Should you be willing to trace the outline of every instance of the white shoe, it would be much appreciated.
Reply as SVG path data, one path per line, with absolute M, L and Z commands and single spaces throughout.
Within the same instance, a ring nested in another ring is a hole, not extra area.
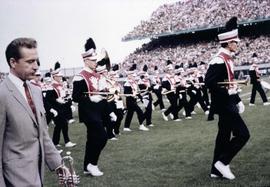
M 169 115 L 172 121 L 174 118 L 174 116 L 171 112 Z
M 255 104 L 251 103 L 249 103 L 249 106 L 255 106 Z
M 139 130 L 145 131 L 149 131 L 149 129 L 142 124 L 142 125 L 139 126 Z
M 219 176 L 211 173 L 210 176 L 210 178 L 219 178 Z
M 168 117 L 162 112 L 162 116 L 165 121 L 168 121 Z
M 65 147 L 70 148 L 76 146 L 76 143 L 73 143 L 69 141 L 69 142 L 65 144 Z
M 115 137 L 113 137 L 109 139 L 109 140 L 115 141 L 119 139 Z
M 131 132 L 131 129 L 129 128 L 123 128 L 123 131 L 127 132 Z
M 193 114 L 193 115 L 197 113 L 194 111 L 192 111 L 191 114 Z
M 206 112 L 205 110 L 205 115 L 208 115 L 209 114 L 209 110 L 207 110 Z
M 270 102 L 264 102 L 263 105 L 266 106 L 270 105 Z
M 176 122 L 182 121 L 182 120 L 178 118 L 179 119 L 172 120 Z
M 74 123 L 75 121 L 75 119 L 71 119 L 67 122 L 70 124 Z
M 59 150 L 57 150 L 60 155 L 63 151 L 62 149 L 61 149 Z
M 217 170 L 223 175 L 223 177 L 228 179 L 231 180 L 235 179 L 235 177 L 233 173 L 231 171 L 229 165 L 224 165 L 222 162 L 218 161 L 214 164 L 214 165 Z
M 150 124 L 149 127 L 154 127 L 154 125 L 152 124 Z
M 163 112 L 165 112 L 167 110 L 164 108 L 160 110 Z
M 58 144 L 54 146 L 58 147 L 61 147 L 63 145 Z
M 99 176 L 102 176 L 103 175 L 103 171 L 102 173 L 96 165 L 88 164 L 87 167 L 87 171 L 84 172 L 84 174 L 91 174 L 93 176 L 97 176 L 95 177 Z
M 187 117 L 184 118 L 188 120 L 189 120 L 193 118 L 191 116 L 187 116 Z

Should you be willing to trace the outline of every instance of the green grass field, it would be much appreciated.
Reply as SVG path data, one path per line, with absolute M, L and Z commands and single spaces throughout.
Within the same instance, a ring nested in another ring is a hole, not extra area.
M 108 141 L 106 146 L 101 155 L 99 163 L 99 167 L 105 174 L 100 177 L 92 177 L 83 175 L 82 171 L 85 144 L 86 138 L 86 129 L 84 125 L 77 123 L 70 125 L 69 135 L 72 141 L 78 144 L 76 147 L 69 149 L 63 149 L 66 151 L 70 150 L 74 159 L 74 166 L 81 179 L 80 186 L 87 187 L 146 187 L 169 186 L 248 186 L 264 187 L 270 186 L 270 106 L 262 106 L 262 102 L 257 94 L 256 107 L 248 107 L 248 94 L 242 97 L 246 107 L 246 111 L 242 115 L 250 131 L 251 137 L 247 144 L 234 159 L 231 164 L 231 168 L 237 179 L 231 181 L 220 179 L 209 179 L 209 173 L 213 155 L 214 143 L 217 131 L 217 116 L 215 116 L 215 120 L 210 122 L 206 121 L 206 117 L 201 109 L 196 108 L 197 115 L 193 115 L 193 120 L 183 120 L 182 122 L 164 121 L 161 116 L 161 113 L 157 110 L 153 112 L 153 122 L 154 126 L 147 132 L 143 132 L 138 130 L 137 118 L 135 117 L 131 126 L 132 132 L 123 132 L 117 141 Z M 47 170 L 45 178 L 45 186 L 48 187 L 58 186 L 56 176 L 54 173 Z M 250 91 L 250 87 L 246 87 L 242 93 Z M 50 128 L 50 134 L 52 134 L 52 128 Z

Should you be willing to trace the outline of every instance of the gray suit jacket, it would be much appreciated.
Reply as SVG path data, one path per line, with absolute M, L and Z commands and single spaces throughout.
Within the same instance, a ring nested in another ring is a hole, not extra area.
M 24 187 L 34 187 L 43 186 L 44 170 L 45 161 L 50 170 L 53 170 L 61 164 L 61 158 L 50 138 L 48 133 L 42 97 L 40 90 L 28 82 L 28 86 L 31 93 L 34 104 L 36 108 L 37 120 L 35 117 L 29 105 L 25 99 L 8 77 L 0 85 L 0 187 L 11 187 L 15 186 Z

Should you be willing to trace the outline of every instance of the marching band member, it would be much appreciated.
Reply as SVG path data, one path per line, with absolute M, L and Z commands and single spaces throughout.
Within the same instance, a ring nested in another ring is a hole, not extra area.
M 270 105 L 270 103 L 269 103 L 265 93 L 262 87 L 260 78 L 260 74 L 258 66 L 256 60 L 257 62 L 257 57 L 254 57 L 254 62 L 251 66 L 249 70 L 250 79 L 250 83 L 253 85 L 252 88 L 251 96 L 249 106 L 254 106 L 256 96 L 256 92 L 258 91 L 263 101 L 263 105 L 265 106 Z
M 46 73 L 45 74 L 43 79 L 43 83 L 41 87 L 43 97 L 44 107 L 46 112 L 46 116 L 47 124 L 49 124 L 52 120 L 54 116 L 55 115 L 51 112 L 50 111 L 50 106 L 47 96 L 46 98 L 47 92 L 49 92 L 53 90 L 52 83 L 51 85 L 52 79 L 51 74 L 52 73 L 48 72 Z
M 140 96 L 142 100 L 143 104 L 144 108 L 145 106 L 145 110 L 144 114 L 146 122 L 146 126 L 150 126 L 150 127 L 154 126 L 152 123 L 152 114 L 153 106 L 152 101 L 151 86 L 149 78 L 149 76 L 147 73 L 147 68 L 146 71 L 144 69 L 143 71 L 138 82 L 139 92 L 140 90 Z
M 178 118 L 177 107 L 177 98 L 175 92 L 175 82 L 172 63 L 169 59 L 167 62 L 166 71 L 165 69 L 166 73 L 163 78 L 162 81 L 162 85 L 164 92 L 164 93 L 167 97 L 170 103 L 170 105 L 163 113 L 162 111 L 162 116 L 165 121 L 168 121 L 168 117 L 166 117 L 170 114 L 172 119 L 175 121 L 180 121 L 182 120 Z
M 84 163 L 84 174 L 90 174 L 93 176 L 101 176 L 104 174 L 99 169 L 97 165 L 101 152 L 105 146 L 107 142 L 107 135 L 103 125 L 102 119 L 102 115 L 104 111 L 102 102 L 103 98 L 101 95 L 90 94 L 93 92 L 99 92 L 99 83 L 100 75 L 95 72 L 97 59 L 96 48 L 94 41 L 90 37 L 85 44 L 85 48 L 86 52 L 82 54 L 82 56 L 84 63 L 84 68 L 79 74 L 74 77 L 73 82 L 73 90 L 72 97 L 73 101 L 78 103 L 78 107 L 79 121 L 84 123 L 87 129 L 87 138 L 85 150 Z
M 124 94 L 126 94 L 126 104 L 127 112 L 124 124 L 123 132 L 124 131 L 130 132 L 131 131 L 130 126 L 134 112 L 138 113 L 137 114 L 137 117 L 140 125 L 139 126 L 139 130 L 146 131 L 150 130 L 148 128 L 144 126 L 143 122 L 145 118 L 143 112 L 137 103 L 138 87 L 136 82 L 134 78 L 136 77 L 135 71 L 136 69 L 136 64 L 133 64 L 132 66 L 127 73 L 127 80 L 124 85 Z
M 107 98 L 103 100 L 105 112 L 103 113 L 102 118 L 103 124 L 106 128 L 108 139 L 113 140 L 117 140 L 114 133 L 113 132 L 113 124 L 114 126 L 116 119 L 117 121 L 117 117 L 114 112 L 115 105 L 114 100 L 114 94 L 103 95 L 108 97 Z M 99 91 L 103 92 L 108 93 L 113 90 L 112 89 L 113 85 L 108 75 L 108 71 L 110 70 L 110 61 L 107 53 L 104 49 L 104 57 L 102 57 L 102 60 L 97 62 L 96 72 L 100 75 L 99 86 Z
M 194 108 L 197 103 L 199 103 L 205 114 L 206 115 L 210 114 L 209 113 L 209 111 L 206 105 L 202 96 L 201 85 L 205 83 L 200 83 L 198 77 L 198 73 L 197 68 L 193 68 L 195 69 L 191 70 L 192 72 L 191 77 L 190 75 L 189 81 L 191 85 L 188 89 L 188 93 L 191 99 L 190 99 L 189 103 L 191 112 L 194 111 Z
M 234 75 L 232 53 L 236 52 L 238 42 L 240 41 L 238 37 L 238 30 L 233 28 L 237 28 L 236 17 L 234 17 L 226 24 L 226 28 L 230 31 L 217 35 L 221 44 L 221 48 L 217 54 L 209 63 L 209 67 L 206 74 L 205 81 L 207 87 L 209 88 L 214 106 L 215 113 L 219 115 L 218 129 L 218 133 L 216 138 L 216 142 L 210 177 L 214 178 L 221 177 L 231 180 L 235 179 L 235 175 L 230 171 L 230 164 L 232 160 L 246 143 L 250 136 L 249 131 L 245 123 L 239 113 L 244 112 L 244 106 L 238 94 L 236 85 L 228 84 L 222 85 L 217 82 L 229 81 L 229 82 L 233 81 Z
M 177 84 L 176 91 L 176 95 L 178 96 L 178 100 L 177 113 L 184 107 L 184 112 L 183 112 L 185 115 L 185 119 L 192 119 L 191 115 L 190 110 L 189 104 L 187 100 L 187 95 L 186 90 L 188 87 L 187 83 L 186 85 L 186 80 L 184 76 L 184 69 L 177 65 L 175 67 L 175 72 L 176 86 Z
M 109 72 L 110 80 L 112 86 L 111 90 L 108 91 L 111 92 L 116 93 L 114 94 L 114 98 L 113 100 L 115 104 L 114 112 L 117 117 L 117 118 L 113 126 L 114 134 L 116 135 L 120 135 L 120 130 L 121 122 L 124 116 L 124 105 L 122 97 L 119 94 L 121 93 L 122 89 L 121 90 L 122 87 L 118 81 L 119 76 L 118 72 L 119 68 L 118 64 L 117 64 L 112 67 L 112 71 Z
M 153 92 L 154 92 L 157 98 L 158 99 L 154 102 L 153 103 L 154 107 L 158 106 L 159 104 L 160 109 L 162 112 L 166 110 L 164 105 L 162 93 L 160 92 L 162 92 L 161 79 L 159 73 L 158 68 L 156 65 L 154 68 L 154 75 L 150 78 Z
M 41 89 L 42 89 L 43 82 L 42 84 L 41 79 L 41 73 L 42 72 L 38 71 L 35 73 L 35 77 L 31 80 L 30 79 L 30 83 L 36 86 Z
M 71 103 L 69 101 L 65 100 L 66 96 L 66 95 L 62 82 L 63 75 L 60 70 L 60 66 L 59 68 L 56 68 L 54 72 L 52 72 L 52 75 L 53 79 L 52 84 L 51 84 L 53 89 L 49 90 L 47 90 L 45 98 L 46 101 L 49 106 L 49 110 L 53 115 L 53 120 L 55 125 L 52 139 L 54 144 L 54 145 L 59 146 L 60 137 L 61 131 L 64 137 L 65 147 L 73 147 L 77 144 L 71 142 L 68 133 L 68 121 L 66 117 L 66 111 L 71 107 Z M 57 67 L 57 63 L 56 66 Z

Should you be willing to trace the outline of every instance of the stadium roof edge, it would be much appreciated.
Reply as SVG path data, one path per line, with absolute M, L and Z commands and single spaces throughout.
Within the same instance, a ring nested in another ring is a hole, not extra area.
M 194 32 L 203 31 L 207 30 L 220 29 L 224 27 L 225 26 L 218 25 L 217 26 L 209 27 L 194 28 L 186 30 L 182 30 L 173 32 L 167 32 L 155 35 L 146 36 L 142 37 L 130 38 L 126 39 L 122 39 L 122 42 L 125 42 L 137 40 L 141 40 L 150 38 L 150 39 L 154 38 L 158 38 L 162 37 L 178 35 L 182 34 L 186 34 Z M 241 25 L 247 24 L 258 23 L 268 21 L 270 21 L 270 17 L 267 18 L 254 20 L 243 21 L 239 21 L 238 23 L 239 27 Z

